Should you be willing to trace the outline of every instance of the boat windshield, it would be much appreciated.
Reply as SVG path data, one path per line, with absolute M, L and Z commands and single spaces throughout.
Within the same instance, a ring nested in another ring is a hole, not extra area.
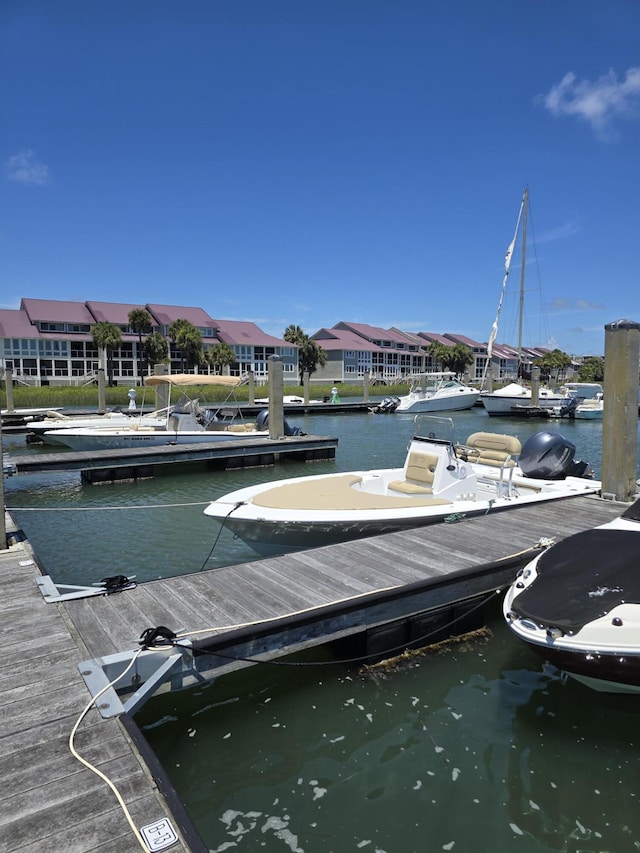
M 455 429 L 453 420 L 449 418 L 436 417 L 428 415 L 417 415 L 414 420 L 414 437 L 441 441 L 453 443 Z
M 453 387 L 461 384 L 456 380 L 454 372 L 443 372 L 439 373 L 416 374 L 410 377 L 410 389 L 412 393 L 419 394 L 425 393 L 429 394 L 434 393 L 444 387 Z

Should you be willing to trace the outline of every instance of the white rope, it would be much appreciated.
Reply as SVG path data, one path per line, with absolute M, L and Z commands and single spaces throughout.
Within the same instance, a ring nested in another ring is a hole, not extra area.
M 162 504 L 140 505 L 108 506 L 102 507 L 98 506 L 80 507 L 6 507 L 7 511 L 32 512 L 83 512 L 87 511 L 94 512 L 101 510 L 107 510 L 111 511 L 120 510 L 154 509 L 183 507 L 208 505 L 211 501 L 203 501 L 199 502 L 180 503 Z
M 92 707 L 103 694 L 125 676 L 133 666 L 143 649 L 137 649 L 129 664 L 121 674 L 98 692 L 88 703 L 75 723 L 69 738 L 69 748 L 73 756 L 81 763 L 105 782 L 111 788 L 141 848 L 147 853 L 149 849 L 134 822 L 126 803 L 115 785 L 101 770 L 82 757 L 77 751 L 74 744 L 75 735 L 83 719 Z

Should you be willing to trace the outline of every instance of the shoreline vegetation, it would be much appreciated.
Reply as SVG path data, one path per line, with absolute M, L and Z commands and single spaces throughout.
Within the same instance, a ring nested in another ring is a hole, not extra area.
M 13 385 L 13 403 L 15 409 L 37 407 L 98 407 L 98 385 L 80 386 L 44 386 L 34 387 Z M 132 385 L 105 387 L 105 401 L 107 408 L 127 408 L 129 401 L 128 393 L 131 387 L 136 388 L 136 403 L 138 407 L 155 408 L 155 394 L 153 389 Z M 407 394 L 408 384 L 401 385 L 376 385 L 370 387 L 369 392 L 372 397 Z M 229 396 L 229 389 L 208 387 L 205 397 L 201 397 L 201 402 L 224 402 Z M 338 383 L 340 398 L 362 398 L 363 391 L 362 386 Z M 309 387 L 309 400 L 321 400 L 326 396 L 330 397 L 334 383 Z M 240 386 L 234 389 L 235 400 L 240 403 L 247 403 L 249 398 L 249 386 Z M 285 385 L 284 394 L 304 397 L 303 387 L 299 385 Z M 256 398 L 264 397 L 268 394 L 267 386 L 256 386 L 254 393 Z M 0 408 L 6 408 L 6 390 L 3 382 L 0 391 Z

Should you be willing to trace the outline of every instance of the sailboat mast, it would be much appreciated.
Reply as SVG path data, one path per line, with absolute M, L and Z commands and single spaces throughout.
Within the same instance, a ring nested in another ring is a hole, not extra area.
M 522 333 L 523 329 L 524 297 L 525 269 L 526 257 L 527 224 L 528 204 L 528 189 L 525 189 L 523 194 L 522 209 L 523 214 L 522 219 L 522 237 L 521 262 L 519 309 L 518 344 L 518 367 L 520 372 L 522 365 Z

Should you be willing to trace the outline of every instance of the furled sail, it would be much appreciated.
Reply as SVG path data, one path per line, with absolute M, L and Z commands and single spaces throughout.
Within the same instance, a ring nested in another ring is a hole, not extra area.
M 512 257 L 524 209 L 526 196 L 526 190 L 521 203 L 513 238 L 509 245 L 505 254 L 505 271 L 496 316 L 492 326 L 487 346 L 487 357 L 482 382 L 483 387 L 492 357 L 493 347 L 497 336 L 499 319 L 509 276 Z

